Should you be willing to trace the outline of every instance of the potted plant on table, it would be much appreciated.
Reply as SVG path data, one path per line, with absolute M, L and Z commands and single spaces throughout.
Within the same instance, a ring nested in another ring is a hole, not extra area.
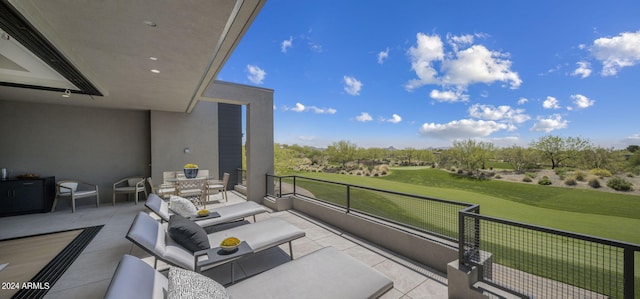
M 184 166 L 184 173 L 186 178 L 193 178 L 197 177 L 198 171 L 198 165 L 196 164 L 189 163 Z

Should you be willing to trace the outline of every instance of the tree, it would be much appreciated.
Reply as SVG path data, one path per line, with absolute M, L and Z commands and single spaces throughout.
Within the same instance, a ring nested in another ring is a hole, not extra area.
M 470 171 L 478 169 L 480 166 L 484 166 L 486 162 L 492 155 L 494 147 L 492 143 L 480 142 L 470 139 L 459 141 L 454 141 L 451 151 L 452 154 L 465 169 Z
M 357 145 L 354 144 L 348 141 L 340 140 L 342 141 L 335 142 L 327 148 L 327 154 L 330 160 L 339 163 L 344 167 L 347 162 L 353 161 L 357 150 Z
M 638 145 L 629 145 L 627 148 L 628 151 L 632 153 L 634 153 L 639 150 L 640 150 L 640 146 Z
M 511 165 L 517 171 L 521 171 L 526 170 L 529 165 L 535 164 L 536 160 L 536 156 L 534 152 L 530 149 L 515 145 L 510 147 L 501 149 L 501 153 L 502 159 Z
M 613 148 L 607 149 L 600 147 L 595 147 L 583 151 L 579 154 L 582 158 L 582 163 L 584 167 L 589 168 L 598 168 L 609 169 L 613 158 Z
M 563 163 L 569 162 L 570 160 L 575 159 L 580 152 L 592 148 L 591 142 L 587 139 L 583 139 L 579 137 L 567 137 L 563 138 L 558 136 L 549 135 L 541 137 L 530 144 L 531 147 L 539 151 L 544 159 L 550 160 L 552 169 L 554 169 Z

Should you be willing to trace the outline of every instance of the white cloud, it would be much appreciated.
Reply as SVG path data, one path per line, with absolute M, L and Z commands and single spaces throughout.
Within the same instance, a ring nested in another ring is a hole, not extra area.
M 343 78 L 345 86 L 344 85 L 344 90 L 349 94 L 355 96 L 355 95 L 359 95 L 363 85 L 361 81 L 357 80 L 355 77 L 345 76 Z
M 410 55 L 412 67 L 419 79 L 410 80 L 406 85 L 406 87 L 409 91 L 427 84 L 438 84 L 440 80 L 436 78 L 437 74 L 437 70 L 433 67 L 433 62 L 443 60 L 445 56 L 443 43 L 438 35 L 429 36 L 422 33 L 418 33 L 416 38 L 417 42 L 416 46 L 409 49 L 408 54 Z
M 306 108 L 305 105 L 304 105 L 300 103 L 296 103 L 296 106 L 293 108 L 288 109 L 296 112 L 301 112 L 305 111 Z
M 532 118 L 528 115 L 524 114 L 525 109 L 513 109 L 512 107 L 504 105 L 496 107 L 491 105 L 485 105 L 475 104 L 470 107 L 468 111 L 470 116 L 476 118 L 487 120 L 500 121 L 504 121 L 518 123 L 522 123 Z
M 386 59 L 388 58 L 389 54 L 389 48 L 385 48 L 387 49 L 384 51 L 379 52 L 377 56 L 377 60 L 379 64 L 383 64 Z
M 298 140 L 299 139 L 303 141 L 313 141 L 317 138 L 313 136 L 298 136 Z
M 419 78 L 410 80 L 404 87 L 410 91 L 427 84 L 438 84 L 448 87 L 453 86 L 457 89 L 466 89 L 470 84 L 481 83 L 490 84 L 494 82 L 501 82 L 509 84 L 511 89 L 517 89 L 522 82 L 517 72 L 510 71 L 511 63 L 508 54 L 496 51 L 491 51 L 482 45 L 468 45 L 473 43 L 474 39 L 472 35 L 448 36 L 448 42 L 452 47 L 452 51 L 446 52 L 440 36 L 436 35 L 429 36 L 418 32 L 416 45 L 408 50 L 413 70 Z M 459 47 L 466 47 L 460 51 Z
M 595 58 L 603 63 L 603 68 L 601 74 L 604 76 L 609 76 L 616 75 L 621 68 L 626 67 L 633 66 L 640 63 L 640 30 L 636 32 L 624 32 L 615 37 L 607 38 L 602 38 L 596 39 L 590 49 Z
M 506 130 L 510 128 L 509 125 L 492 121 L 464 119 L 449 122 L 445 124 L 427 123 L 422 125 L 419 131 L 422 136 L 431 137 L 442 139 L 451 140 L 466 138 L 484 137 L 500 130 Z
M 526 98 L 520 98 L 517 103 L 518 105 L 522 105 L 528 102 L 528 99 Z
M 568 121 L 562 119 L 562 115 L 556 114 L 548 117 L 549 118 L 538 117 L 537 121 L 530 130 L 531 131 L 545 132 L 548 133 L 552 131 L 568 127 Z
M 283 53 L 287 53 L 288 49 L 288 48 L 292 47 L 293 38 L 291 35 L 290 38 L 287 40 L 282 41 L 281 46 L 281 52 Z
M 356 116 L 356 120 L 360 122 L 365 122 L 372 121 L 372 119 L 373 119 L 369 113 L 365 112 L 360 112 L 362 113 L 358 116 Z
M 640 144 L 640 133 L 638 134 L 634 134 L 624 139 L 622 142 L 623 143 L 627 145 L 636 145 Z
M 402 117 L 397 114 L 393 114 L 391 118 L 390 119 L 386 119 L 386 122 L 388 122 L 396 124 L 401 122 L 402 121 Z
M 332 108 L 319 108 L 315 106 L 310 106 L 305 110 L 310 111 L 312 111 L 317 114 L 334 114 L 338 111 L 336 109 Z
M 583 95 L 579 94 L 574 94 L 576 95 L 571 95 L 571 97 L 574 101 L 572 102 L 575 104 L 576 108 L 583 109 L 583 108 L 587 108 L 594 105 L 595 104 L 595 100 L 590 99 Z
M 548 109 L 560 109 L 559 102 L 556 98 L 551 96 L 547 96 L 543 103 L 543 108 Z
M 574 76 L 580 76 L 581 78 L 585 78 L 589 77 L 592 71 L 591 66 L 589 62 L 581 61 L 576 63 L 578 66 L 576 70 L 571 74 Z
M 337 110 L 333 108 L 319 108 L 315 106 L 305 106 L 304 104 L 300 103 L 296 103 L 295 107 L 291 107 L 291 108 L 285 106 L 284 109 L 285 111 L 288 110 L 296 112 L 306 112 L 310 111 L 315 113 L 318 114 L 334 114 L 338 111 Z
M 468 95 L 463 94 L 459 91 L 452 91 L 448 90 L 444 91 L 435 90 L 435 89 L 430 92 L 429 96 L 433 99 L 439 102 L 463 102 L 468 100 Z
M 247 65 L 247 70 L 249 73 L 248 77 L 249 81 L 250 81 L 255 84 L 262 84 L 267 73 L 264 70 L 257 66 L 253 65 Z

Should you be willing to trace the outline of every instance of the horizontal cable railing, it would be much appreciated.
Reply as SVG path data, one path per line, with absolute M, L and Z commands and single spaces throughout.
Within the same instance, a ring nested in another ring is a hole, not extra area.
M 397 192 L 318 179 L 299 176 L 281 176 L 267 175 L 267 186 L 274 186 L 273 195 L 267 189 L 267 196 L 280 197 L 287 195 L 294 195 L 303 196 L 346 209 L 346 213 L 357 212 L 404 227 L 440 237 L 456 242 L 458 237 L 458 210 L 470 206 L 470 204 Z
M 473 207 L 460 211 L 460 245 L 459 258 L 462 263 L 479 267 L 483 282 L 533 298 L 634 298 L 638 292 L 634 287 L 640 279 L 636 273 L 634 255 L 640 251 L 640 245 L 621 242 L 526 224 L 482 215 Z

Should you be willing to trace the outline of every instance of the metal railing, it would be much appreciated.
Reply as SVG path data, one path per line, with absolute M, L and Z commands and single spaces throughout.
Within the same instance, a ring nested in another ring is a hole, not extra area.
M 303 196 L 346 209 L 347 213 L 356 212 L 397 225 L 457 242 L 458 230 L 457 214 L 459 210 L 471 205 L 464 203 L 379 189 L 300 176 L 281 176 L 267 175 L 267 186 L 274 186 L 274 192 L 270 195 L 267 189 L 268 196 L 279 197 L 290 195 Z
M 636 259 L 636 255 L 640 256 L 640 245 L 605 239 L 480 215 L 480 206 L 476 205 L 385 190 L 293 175 L 289 176 L 266 175 L 267 185 L 266 195 L 277 197 L 291 195 L 300 196 L 343 208 L 349 213 L 354 211 L 401 226 L 444 238 L 458 243 L 460 263 L 478 267 L 481 281 L 520 296 L 535 298 L 640 298 L 640 287 L 636 291 L 634 286 L 640 286 L 640 275 L 636 273 L 636 263 L 640 264 L 640 258 Z
M 459 256 L 461 263 L 478 267 L 481 274 L 481 280 L 491 285 L 533 298 L 634 298 L 636 276 L 634 256 L 640 249 L 639 245 L 621 242 L 532 225 L 481 215 L 476 207 L 470 207 L 459 212 L 460 229 Z
M 236 171 L 237 181 L 236 185 L 246 186 L 246 170 L 241 168 L 238 168 Z

